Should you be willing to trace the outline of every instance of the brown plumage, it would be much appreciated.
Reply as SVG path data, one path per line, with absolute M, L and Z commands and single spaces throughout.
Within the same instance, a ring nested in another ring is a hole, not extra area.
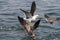
M 60 18 L 51 18 L 47 15 L 45 13 L 44 17 L 45 16 L 47 22 L 51 23 L 51 24 L 55 21 L 60 21 Z
M 38 27 L 40 20 L 38 20 L 31 28 L 30 26 L 23 18 L 18 16 L 18 19 L 21 24 L 24 28 L 28 34 L 29 36 L 34 37 L 35 35 L 34 30 Z

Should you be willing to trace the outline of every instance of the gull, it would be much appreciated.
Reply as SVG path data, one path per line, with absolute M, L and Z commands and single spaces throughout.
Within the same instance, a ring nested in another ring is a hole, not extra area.
M 40 19 L 40 16 L 38 15 L 34 15 L 34 13 L 36 9 L 36 4 L 34 0 L 32 3 L 30 12 L 26 11 L 22 9 L 19 9 L 24 12 L 26 16 L 26 18 L 23 18 L 28 21 L 30 21 L 28 22 L 35 21 L 36 19 Z
M 39 26 L 40 20 L 36 21 L 34 25 L 32 26 L 29 25 L 23 18 L 18 16 L 18 19 L 20 23 L 24 28 L 27 33 L 30 37 L 34 38 L 35 35 L 34 30 Z
M 51 24 L 53 24 L 53 22 L 58 21 L 60 20 L 60 18 L 51 18 L 47 15 L 45 13 L 44 17 L 47 19 L 45 20 Z

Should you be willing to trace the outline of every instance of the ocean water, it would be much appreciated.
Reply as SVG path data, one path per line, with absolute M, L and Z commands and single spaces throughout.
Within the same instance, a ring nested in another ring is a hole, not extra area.
M 37 8 L 36 9 L 35 14 L 37 14 L 41 16 L 43 18 L 39 25 L 40 26 L 36 29 L 35 34 L 36 32 L 35 40 L 60 40 L 60 21 L 57 21 L 52 24 L 48 23 L 46 23 L 44 19 L 45 19 L 44 16 L 44 14 L 46 14 L 50 16 L 51 17 L 55 18 L 60 17 L 60 0 L 4 0 L 0 0 L 0 40 L 33 40 L 27 36 L 24 30 L 22 25 L 20 25 L 20 24 L 17 17 L 20 16 L 24 18 L 25 16 L 25 15 L 21 10 L 20 12 L 20 8 L 26 10 L 26 11 L 30 11 L 31 5 L 32 2 L 35 1 L 36 3 Z

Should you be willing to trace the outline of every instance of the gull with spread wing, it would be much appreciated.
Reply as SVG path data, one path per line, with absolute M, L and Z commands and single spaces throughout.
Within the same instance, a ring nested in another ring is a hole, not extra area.
M 34 30 L 38 27 L 39 27 L 40 20 L 39 20 L 36 22 L 35 23 L 33 26 L 30 26 L 23 18 L 18 16 L 18 19 L 20 23 L 24 28 L 28 35 L 33 38 L 35 35 Z
M 32 3 L 30 12 L 24 11 L 26 10 L 20 9 L 20 10 L 24 12 L 26 16 L 27 17 L 23 19 L 28 21 L 30 21 L 28 22 L 35 21 L 37 19 L 38 19 L 42 18 L 38 15 L 34 15 L 34 13 L 36 9 L 36 4 L 34 0 Z

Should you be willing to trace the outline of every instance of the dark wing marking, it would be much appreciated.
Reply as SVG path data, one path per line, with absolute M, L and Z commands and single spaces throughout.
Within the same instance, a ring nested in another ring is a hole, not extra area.
M 33 16 L 36 9 L 36 5 L 34 0 L 32 3 L 31 10 L 32 11 L 28 12 L 24 10 L 20 9 L 22 11 L 25 13 L 27 19 L 32 17 Z
M 53 22 L 50 22 L 50 24 L 53 24 Z
M 31 14 L 28 12 L 24 10 L 20 9 L 22 11 L 25 13 L 27 19 L 30 18 L 31 18 Z
M 18 16 L 18 18 L 19 22 L 23 25 L 26 25 L 27 24 L 25 20 L 21 17 Z
M 31 30 L 29 24 L 21 17 L 18 16 L 18 19 L 21 24 L 27 32 L 28 34 Z
M 36 6 L 35 1 L 33 1 L 31 7 L 31 11 L 30 12 L 32 16 L 33 16 L 36 9 Z
M 41 20 L 41 19 L 37 21 L 33 26 L 34 27 L 30 29 L 34 30 L 38 27 Z
M 47 18 L 51 18 L 45 14 L 44 16 Z
M 60 21 L 60 18 L 56 18 L 57 21 Z

